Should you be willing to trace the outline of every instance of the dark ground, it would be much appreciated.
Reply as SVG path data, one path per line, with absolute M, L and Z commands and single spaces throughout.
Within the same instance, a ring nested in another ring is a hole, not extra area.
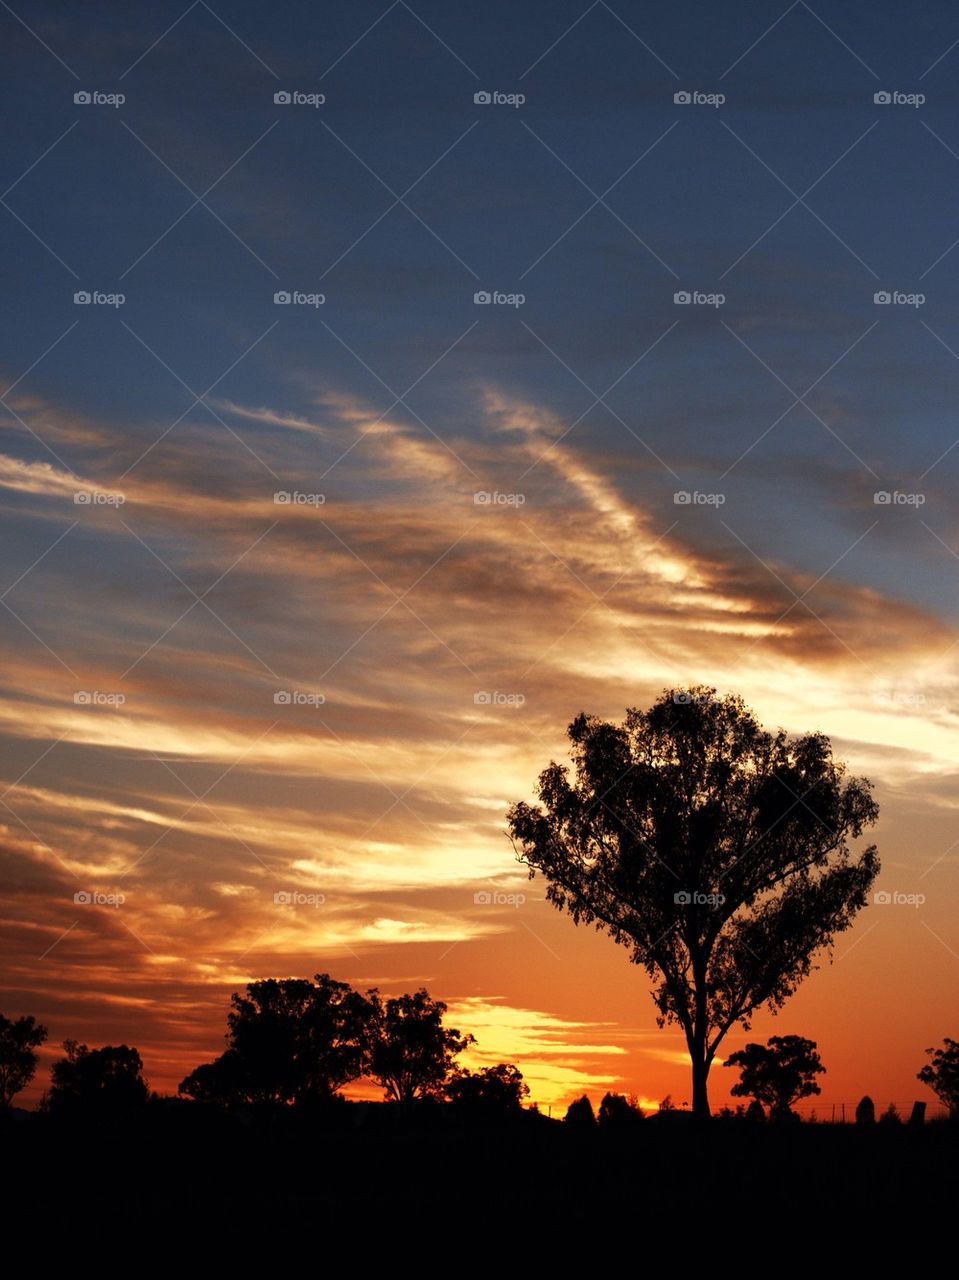
M 160 1102 L 124 1122 L 92 1125 L 21 1113 L 2 1129 L 6 1231 L 34 1234 L 37 1223 L 53 1225 L 60 1240 L 89 1240 L 91 1231 L 158 1247 L 259 1248 L 282 1236 L 287 1262 L 321 1240 L 348 1248 L 335 1269 L 350 1269 L 345 1256 L 369 1260 L 368 1249 L 435 1247 L 440 1236 L 466 1245 L 467 1255 L 445 1266 L 437 1256 L 423 1273 L 457 1270 L 477 1249 L 485 1254 L 496 1240 L 567 1251 L 652 1234 L 674 1244 L 681 1258 L 694 1246 L 705 1262 L 717 1249 L 735 1256 L 775 1239 L 788 1254 L 808 1252 L 819 1239 L 825 1259 L 836 1260 L 834 1235 L 852 1256 L 905 1246 L 912 1250 L 910 1271 L 926 1267 L 925 1249 L 939 1238 L 954 1256 L 959 1184 L 959 1125 L 933 1122 L 922 1127 L 808 1124 L 764 1125 L 717 1119 L 701 1129 L 688 1115 L 640 1121 L 621 1131 L 581 1130 L 525 1112 L 511 1122 L 458 1117 L 439 1107 L 405 1117 L 393 1107 L 337 1107 L 332 1114 L 311 1117 L 289 1113 L 271 1120 L 236 1120 L 188 1103 Z

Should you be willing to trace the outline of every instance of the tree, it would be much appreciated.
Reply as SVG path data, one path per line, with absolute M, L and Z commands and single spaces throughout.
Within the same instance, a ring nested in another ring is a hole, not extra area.
M 926 1051 L 931 1057 L 931 1062 L 922 1067 L 916 1078 L 932 1089 L 947 1108 L 952 1119 L 959 1118 L 959 1042 L 945 1037 L 942 1048 L 935 1049 L 931 1048 Z
M 371 1006 L 362 995 L 325 973 L 310 979 L 267 979 L 247 984 L 245 996 L 234 992 L 228 1017 L 228 1050 L 215 1061 L 198 1068 L 180 1084 L 179 1091 L 195 1099 L 229 1105 L 238 1103 L 285 1104 L 331 1100 L 343 1086 L 362 1075 Z
M 875 1106 L 873 1100 L 869 1095 L 865 1095 L 857 1105 L 855 1113 L 855 1121 L 857 1125 L 870 1125 L 876 1123 Z
M 629 709 L 621 726 L 582 713 L 568 728 L 576 779 L 565 765 L 551 763 L 539 778 L 537 807 L 520 801 L 508 811 L 509 830 L 519 859 L 548 880 L 547 898 L 575 919 L 609 933 L 652 978 L 659 1025 L 680 1024 L 692 1063 L 693 1113 L 708 1117 L 708 1073 L 722 1040 L 737 1022 L 748 1029 L 752 1013 L 763 1005 L 778 1010 L 812 968 L 812 958 L 852 924 L 880 868 L 874 846 L 855 857 L 848 846 L 879 814 L 867 780 L 845 778 L 845 765 L 833 759 L 828 738 L 818 732 L 793 739 L 764 731 L 739 696 L 715 697 L 715 689 L 700 687 L 689 692 L 665 692 L 649 711 Z
M 596 1117 L 589 1096 L 585 1094 L 569 1104 L 564 1120 L 572 1128 L 583 1129 L 596 1127 Z
M 612 1092 L 607 1092 L 602 1099 L 598 1114 L 598 1123 L 602 1129 L 622 1129 L 630 1127 L 644 1118 L 642 1110 L 637 1106 L 633 1100 L 624 1095 Z
M 125 1117 L 146 1103 L 149 1095 L 147 1084 L 142 1075 L 142 1061 L 137 1049 L 123 1045 L 91 1049 L 73 1039 L 62 1042 L 66 1056 L 53 1064 L 51 1071 L 52 1084 L 46 1100 L 47 1109 L 53 1114 L 97 1119 Z
M 381 1084 L 388 1098 L 401 1103 L 429 1097 L 442 1097 L 454 1071 L 456 1057 L 474 1041 L 473 1037 L 442 1025 L 447 1006 L 443 1002 L 433 1000 L 425 989 L 383 1001 L 375 989 L 368 992 L 371 1014 L 369 1028 L 368 1072 Z
M 729 1090 L 734 1097 L 749 1097 L 768 1107 L 772 1119 L 786 1119 L 792 1116 L 791 1106 L 799 1099 L 822 1093 L 815 1076 L 824 1072 L 814 1041 L 795 1035 L 769 1037 L 766 1046 L 753 1042 L 727 1059 L 723 1066 L 740 1068 L 740 1081 Z
M 529 1090 L 520 1071 L 512 1064 L 499 1063 L 474 1073 L 468 1069 L 456 1071 L 446 1086 L 446 1094 L 451 1102 L 465 1109 L 489 1112 L 515 1112 L 520 1110 Z
M 13 1097 L 29 1084 L 35 1074 L 38 1058 L 35 1051 L 47 1038 L 47 1029 L 36 1022 L 32 1016 L 24 1016 L 12 1021 L 0 1013 L 0 1112 L 11 1106 Z

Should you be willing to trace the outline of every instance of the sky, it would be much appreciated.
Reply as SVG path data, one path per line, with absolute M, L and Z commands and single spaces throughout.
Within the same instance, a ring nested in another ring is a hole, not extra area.
M 560 915 L 514 857 L 504 818 L 550 760 L 567 758 L 566 726 L 582 710 L 616 720 L 670 688 L 703 683 L 742 694 L 766 727 L 822 732 L 879 799 L 880 894 L 781 1013 L 729 1034 L 728 1051 L 778 1032 L 812 1036 L 827 1068 L 820 1107 L 933 1099 L 915 1079 L 928 1047 L 957 1032 L 959 581 L 959 227 L 959 15 L 949 4 L 571 3 L 260 5 L 233 0 L 67 7 L 0 2 L 3 56 L 0 638 L 1 1010 L 37 1016 L 51 1031 L 31 1101 L 63 1039 L 138 1045 L 152 1086 L 165 1091 L 222 1049 L 229 993 L 257 977 L 322 973 L 391 994 L 425 985 L 477 1039 L 473 1063 L 515 1060 L 544 1108 L 615 1088 L 647 1103 L 691 1096 L 682 1035 L 657 1028 L 647 978 L 612 941 Z M 717 1064 L 710 1099 L 722 1104 L 731 1081 Z

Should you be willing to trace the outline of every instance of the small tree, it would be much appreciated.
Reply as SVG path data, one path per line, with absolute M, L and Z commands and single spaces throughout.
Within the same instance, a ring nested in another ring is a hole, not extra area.
M 142 1075 L 143 1063 L 136 1048 L 123 1045 L 91 1049 L 73 1039 L 62 1042 L 66 1056 L 54 1063 L 51 1069 L 51 1086 L 45 1104 L 51 1114 L 82 1118 L 101 1119 L 123 1118 L 144 1105 L 149 1097 L 148 1086 Z
M 902 1123 L 901 1118 L 895 1103 L 890 1103 L 887 1108 L 883 1111 L 879 1118 L 878 1123 L 884 1125 L 899 1125 Z
M 768 1107 L 772 1118 L 783 1119 L 792 1117 L 792 1105 L 801 1098 L 822 1093 L 815 1076 L 824 1072 L 814 1041 L 795 1035 L 769 1037 L 766 1046 L 753 1042 L 727 1059 L 723 1066 L 740 1068 L 740 1081 L 729 1090 L 735 1097 L 750 1097 Z
M 565 765 L 551 763 L 538 779 L 539 807 L 520 802 L 508 811 L 509 828 L 519 859 L 548 880 L 547 899 L 580 922 L 608 932 L 657 983 L 653 992 L 660 1025 L 676 1021 L 683 1029 L 691 1061 L 694 1114 L 709 1116 L 707 1084 L 710 1067 L 727 1032 L 763 1006 L 779 1009 L 810 971 L 814 957 L 854 922 L 880 867 L 874 846 L 855 857 L 848 844 L 879 816 L 867 780 L 847 778 L 825 735 L 815 733 L 796 738 L 765 732 L 739 696 L 716 698 L 714 688 L 700 687 L 690 691 L 666 691 L 648 712 L 629 708 L 621 726 L 582 713 L 569 727 L 576 780 Z
M 267 979 L 247 984 L 245 996 L 234 992 L 228 1017 L 227 1051 L 213 1062 L 199 1067 L 181 1082 L 179 1091 L 195 1099 L 227 1105 L 245 1103 L 284 1105 L 332 1099 L 343 1086 L 362 1075 L 372 1008 L 367 1000 L 348 985 L 323 972 L 313 979 Z
M 947 1108 L 952 1119 L 959 1118 L 959 1042 L 945 1037 L 942 1048 L 929 1048 L 926 1052 L 931 1056 L 931 1062 L 925 1065 L 917 1075 L 918 1079 L 932 1089 Z
M 13 1097 L 29 1084 L 35 1074 L 38 1058 L 35 1051 L 47 1038 L 47 1029 L 36 1022 L 32 1016 L 24 1016 L 12 1021 L 0 1013 L 0 1112 L 11 1107 Z
M 596 1118 L 592 1104 L 588 1096 L 584 1094 L 569 1105 L 563 1121 L 572 1128 L 581 1129 L 594 1128 L 596 1124 Z
M 623 1129 L 631 1127 L 644 1118 L 643 1112 L 633 1100 L 624 1095 L 612 1092 L 607 1092 L 602 1099 L 598 1114 L 598 1122 L 601 1128 L 608 1129 Z
M 464 1070 L 457 1070 L 446 1087 L 446 1095 L 452 1103 L 466 1110 L 481 1110 L 485 1113 L 500 1112 L 518 1112 L 530 1091 L 520 1071 L 512 1064 L 501 1063 L 475 1072 Z
M 855 1115 L 855 1120 L 857 1125 L 871 1125 L 875 1123 L 876 1119 L 874 1101 L 866 1094 L 857 1105 Z
M 473 1037 L 442 1025 L 447 1006 L 443 1002 L 433 1000 L 425 989 L 383 1001 L 375 989 L 368 993 L 370 1007 L 368 1073 L 381 1084 L 388 1098 L 401 1103 L 429 1097 L 442 1097 L 454 1072 L 456 1057 L 475 1041 Z

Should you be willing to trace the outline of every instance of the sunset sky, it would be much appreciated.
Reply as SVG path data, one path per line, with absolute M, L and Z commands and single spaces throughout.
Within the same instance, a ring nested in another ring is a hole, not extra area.
M 915 1078 L 927 1047 L 959 1033 L 959 607 L 959 12 L 945 3 L 650 5 L 561 0 L 450 6 L 431 0 L 266 6 L 235 0 L 65 7 L 20 0 L 0 8 L 3 52 L 0 640 L 1 1011 L 35 1015 L 51 1032 L 27 1106 L 38 1098 L 63 1038 L 138 1046 L 152 1087 L 171 1092 L 190 1068 L 222 1051 L 229 992 L 258 977 L 321 973 L 393 994 L 425 985 L 478 1040 L 473 1062 L 516 1061 L 543 1107 L 614 1088 L 648 1102 L 691 1097 L 682 1034 L 656 1027 L 649 980 L 613 942 L 560 916 L 514 858 L 504 814 L 566 750 L 565 728 L 581 709 L 616 720 L 663 690 L 703 682 L 742 694 L 768 728 L 826 732 L 852 771 L 875 782 L 882 893 L 781 1013 L 728 1036 L 727 1052 L 777 1032 L 812 1036 L 827 1067 L 822 1102 L 934 1100 Z M 731 1073 L 715 1066 L 710 1101 L 726 1102 Z

